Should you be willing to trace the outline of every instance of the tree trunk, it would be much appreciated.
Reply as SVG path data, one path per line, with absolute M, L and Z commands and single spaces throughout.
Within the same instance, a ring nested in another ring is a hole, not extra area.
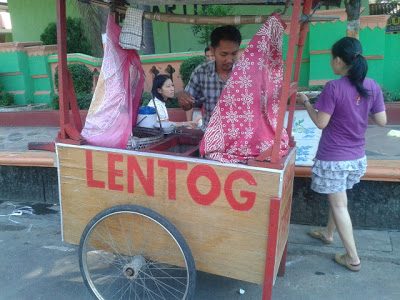
M 153 30 L 152 21 L 150 20 L 145 20 L 144 23 L 144 38 L 145 48 L 141 50 L 144 55 L 152 54 L 155 54 L 155 46 L 154 41 Z M 150 12 L 150 6 L 146 5 L 139 5 L 138 8 L 145 11 Z
M 347 23 L 346 36 L 349 37 L 353 37 L 359 39 L 360 14 L 361 2 L 361 0 L 346 0 L 344 1 L 347 15 Z

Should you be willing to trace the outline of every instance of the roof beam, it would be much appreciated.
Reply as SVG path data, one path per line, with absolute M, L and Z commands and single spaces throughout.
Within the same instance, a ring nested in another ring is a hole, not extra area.
M 279 0 L 247 0 L 249 1 L 243 0 L 219 0 L 221 1 L 215 0 L 128 0 L 129 3 L 133 5 L 148 5 L 152 6 L 167 5 L 184 5 L 199 4 L 197 5 L 215 4 L 219 5 L 226 4 L 249 4 L 247 5 L 256 4 L 264 4 L 267 2 L 272 2 L 270 3 L 278 2 L 282 2 Z

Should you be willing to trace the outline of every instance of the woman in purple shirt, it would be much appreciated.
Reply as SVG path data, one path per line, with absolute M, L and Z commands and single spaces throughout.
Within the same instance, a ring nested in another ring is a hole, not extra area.
M 330 205 L 328 223 L 325 228 L 309 230 L 310 235 L 328 244 L 333 242 L 333 232 L 337 229 L 347 253 L 335 255 L 335 261 L 353 271 L 359 271 L 361 267 L 354 240 L 352 224 L 347 207 L 347 198 L 346 189 L 351 189 L 354 184 L 358 183 L 365 172 L 367 164 L 365 153 L 365 134 L 369 114 L 378 126 L 386 125 L 386 113 L 381 89 L 375 81 L 366 77 L 368 66 L 366 61 L 362 54 L 362 46 L 356 38 L 346 37 L 336 42 L 332 48 L 331 66 L 334 73 L 342 78 L 327 82 L 314 107 L 310 104 L 306 95 L 298 92 L 297 101 L 304 105 L 310 117 L 317 127 L 323 129 L 312 171 L 312 180 L 311 189 L 319 193 L 327 194 Z

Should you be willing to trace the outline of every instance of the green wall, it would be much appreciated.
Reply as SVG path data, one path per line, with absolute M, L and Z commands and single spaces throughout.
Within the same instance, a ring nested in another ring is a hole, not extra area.
M 40 41 L 40 36 L 50 22 L 56 22 L 56 0 L 8 0 L 8 8 L 10 13 L 12 26 L 13 41 L 25 42 Z M 79 13 L 75 7 L 75 0 L 67 0 L 67 16 L 78 17 Z
M 0 82 L 4 87 L 6 91 L 17 91 L 18 93 L 14 94 L 15 104 L 20 105 L 31 103 L 50 103 L 54 94 L 50 66 L 48 62 L 48 55 L 28 56 L 26 52 L 20 51 L 14 52 L 0 52 L 0 73 L 22 73 L 19 75 L 12 74 L 0 76 Z M 45 78 L 33 78 L 37 75 L 45 75 Z M 50 93 L 35 95 L 35 92 L 50 92 Z
M 56 0 L 8 0 L 8 6 L 11 18 L 14 41 L 28 42 L 39 41 L 41 35 L 48 23 L 56 21 Z M 199 44 L 193 34 L 190 25 L 169 23 L 171 42 L 171 53 L 193 51 L 198 51 L 204 49 L 205 45 Z M 169 53 L 168 30 L 168 24 L 163 22 L 152 21 L 156 50 L 156 54 Z M 234 13 L 246 15 L 269 15 L 277 9 L 283 9 L 283 6 L 242 5 L 240 6 L 234 6 Z M 251 39 L 260 27 L 260 25 L 244 25 L 241 29 L 243 39 Z M 80 16 L 75 4 L 77 0 L 67 0 L 67 16 L 76 17 Z M 363 15 L 369 15 L 368 0 L 362 0 L 364 9 Z M 174 13 L 179 14 L 183 14 L 183 7 L 177 4 L 177 8 Z M 187 9 L 188 14 L 194 14 L 194 7 L 188 4 Z M 165 6 L 159 6 L 161 12 L 165 12 Z M 291 7 L 287 12 L 289 16 L 291 13 Z M 201 4 L 197 8 L 201 11 Z
M 15 95 L 18 103 L 22 103 L 27 101 L 42 102 L 50 101 L 50 95 L 39 95 L 33 96 L 34 92 L 41 91 L 52 91 L 51 74 L 47 56 L 28 57 L 23 51 L 16 53 L 0 53 L 0 73 L 20 72 L 24 75 L 1 76 L 0 80 L 5 86 L 7 90 L 26 90 L 26 95 Z M 366 28 L 360 31 L 360 39 L 363 44 L 365 55 L 384 55 L 384 59 L 368 60 L 369 68 L 368 76 L 376 80 L 390 91 L 400 93 L 400 55 L 400 35 L 389 35 L 384 33 L 384 29 L 376 28 L 372 29 Z M 330 53 L 318 54 L 312 51 L 329 50 L 333 43 L 346 34 L 346 22 L 337 21 L 333 23 L 329 22 L 310 24 L 310 31 L 307 37 L 302 59 L 307 61 L 302 63 L 299 86 L 307 88 L 310 80 L 328 80 L 338 78 L 333 73 L 330 67 Z M 39 41 L 40 35 L 49 22 L 56 22 L 56 0 L 29 1 L 23 0 L 9 0 L 8 4 L 13 28 L 13 40 L 26 42 Z M 178 24 L 170 24 L 171 52 L 176 53 L 196 51 L 202 51 L 205 46 L 198 43 L 192 32 L 190 25 Z M 168 23 L 152 21 L 157 54 L 169 53 L 168 37 Z M 278 9 L 283 9 L 283 6 L 264 6 L 248 5 L 246 6 L 234 6 L 235 13 L 253 15 L 267 15 Z M 244 25 L 241 29 L 243 40 L 248 40 L 252 38 L 261 25 Z M 79 14 L 75 7 L 75 0 L 67 0 L 67 15 L 78 18 Z M 285 35 L 283 40 L 284 56 L 285 60 L 289 36 Z M 363 0 L 364 15 L 369 15 L 368 0 Z M 30 76 L 49 74 L 49 79 L 33 78 Z M 182 14 L 184 9 L 179 6 L 173 13 Z M 187 14 L 193 14 L 193 6 L 187 6 Z M 160 6 L 160 11 L 165 13 L 165 6 Z M 290 9 L 287 14 L 291 14 Z
M 384 86 L 390 91 L 396 95 L 397 99 L 400 99 L 400 38 L 400 34 L 386 34 L 385 45 L 384 73 L 383 75 L 384 81 Z
M 400 91 L 400 72 L 394 70 L 399 70 L 400 64 L 400 60 L 398 56 L 400 49 L 400 40 L 398 35 L 393 35 L 385 34 L 385 29 L 380 29 L 378 26 L 373 29 L 367 27 L 359 31 L 360 41 L 363 46 L 363 55 L 368 56 L 383 56 L 383 59 L 379 58 L 367 60 L 369 68 L 367 76 L 375 80 L 380 84 L 385 86 L 390 92 Z M 346 22 L 338 21 L 334 23 L 327 22 L 323 24 L 319 23 L 310 26 L 309 38 L 310 44 L 310 51 L 330 50 L 331 46 L 339 39 L 346 35 Z M 310 73 L 309 80 L 326 80 L 337 79 L 339 76 L 334 75 L 330 66 L 330 53 L 316 54 L 310 54 Z

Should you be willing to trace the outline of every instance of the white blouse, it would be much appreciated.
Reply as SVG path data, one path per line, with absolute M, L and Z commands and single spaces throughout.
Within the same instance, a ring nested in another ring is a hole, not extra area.
M 161 121 L 165 120 L 169 120 L 168 112 L 166 106 L 165 102 L 162 101 L 156 98 L 154 98 L 154 102 L 151 100 L 150 101 L 147 106 L 152 107 L 154 107 L 154 103 L 155 102 L 157 111 L 159 115 Z

